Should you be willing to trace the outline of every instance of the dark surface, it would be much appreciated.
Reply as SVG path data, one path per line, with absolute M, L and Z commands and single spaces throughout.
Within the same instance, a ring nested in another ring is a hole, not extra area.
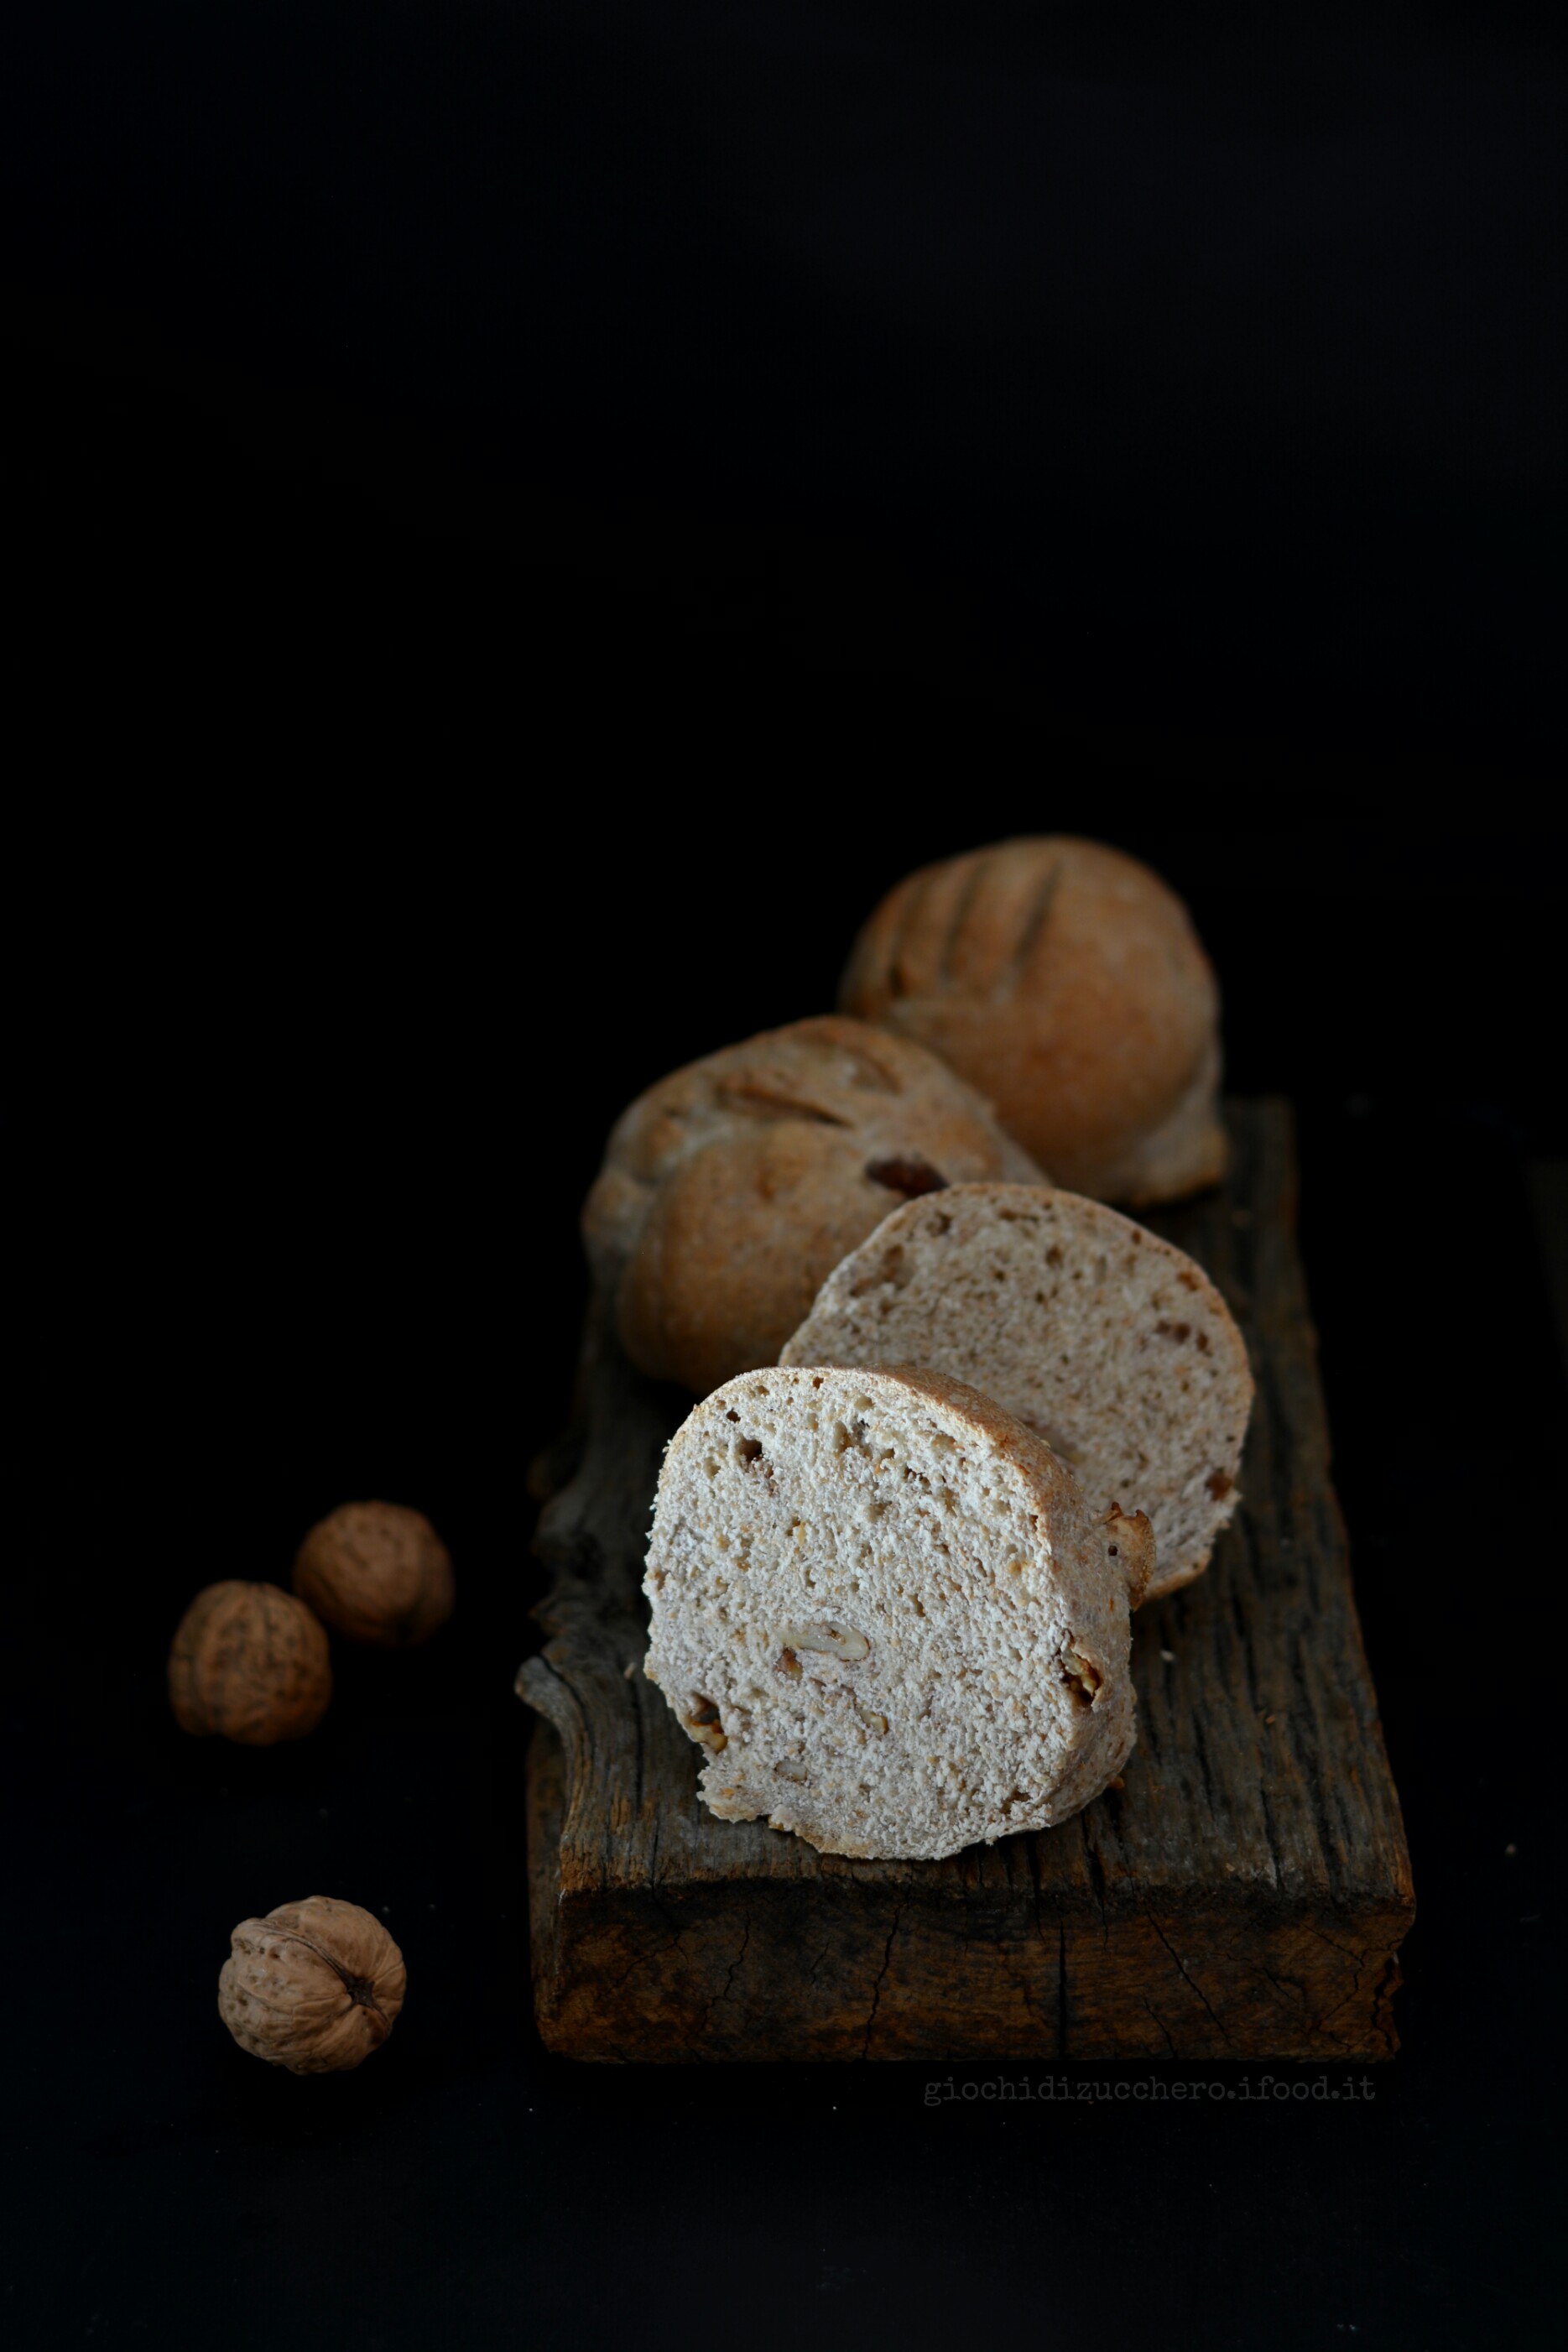
M 688 740 L 738 668 L 764 728 L 851 699 L 887 739 L 925 742 L 936 704 L 998 752 L 1014 729 L 1132 732 L 1166 765 L 1171 729 L 1446 774 L 1474 759 L 1545 775 L 1563 745 L 1551 656 L 1563 630 L 1562 37 L 1546 7 L 1283 7 L 1201 14 L 1018 5 L 896 9 L 880 0 L 337 1 L 223 8 L 62 0 L 13 16 L 0 60 L 14 248 L 6 285 L 17 487 L 36 518 L 33 606 L 74 654 L 69 726 L 131 702 L 169 748 L 205 751 L 236 706 L 255 733 L 326 691 L 316 724 L 340 753 L 386 709 L 435 708 L 447 748 L 482 715 L 503 760 L 553 721 L 593 733 L 653 694 Z
M 47 1313 L 13 1345 L 28 1412 L 14 1475 L 37 1511 L 16 1556 L 8 1651 L 6 2320 L 16 2341 L 315 2345 L 678 2343 L 720 2329 L 850 2345 L 1007 2332 L 1140 2347 L 1377 2346 L 1424 2352 L 1548 2341 L 1546 2041 L 1561 1975 L 1547 1852 L 1558 1760 L 1547 1731 L 1563 1400 L 1527 1164 L 1563 1158 L 1561 835 L 1509 829 L 1508 793 L 1553 770 L 1563 380 L 1552 116 L 1563 72 L 1543 11 L 1397 12 L 1153 32 L 992 6 L 904 31 L 892 9 L 121 8 L 68 0 L 10 16 L 4 37 L 13 569 L 26 604 L 19 669 L 43 713 L 27 783 L 57 830 L 14 860 L 7 910 L 37 937 L 13 1001 L 18 1150 L 39 1177 L 12 1244 Z M 1105 835 L 1152 858 L 1188 895 L 1226 982 L 1232 1086 L 1299 1103 L 1307 1261 L 1364 1621 L 1421 1891 L 1395 2062 L 1365 2105 L 925 2105 L 904 2070 L 588 2073 L 541 2060 L 529 2024 L 520 1814 L 529 1450 L 562 1418 L 583 1293 L 570 1224 L 609 1120 L 635 1087 L 700 1049 L 824 1004 L 855 921 L 904 866 L 980 839 L 1047 827 Z M 253 1757 L 183 1741 L 162 1701 L 164 1645 L 192 1591 L 218 1575 L 278 1575 L 321 1510 L 365 1492 L 427 1508 L 458 1560 L 459 1615 L 423 1655 L 344 1660 L 332 1713 L 304 1748 Z M 300 2084 L 242 2057 L 215 2020 L 215 1973 L 240 1916 L 317 1890 L 385 1906 L 412 1972 L 394 2040 L 357 2077 Z

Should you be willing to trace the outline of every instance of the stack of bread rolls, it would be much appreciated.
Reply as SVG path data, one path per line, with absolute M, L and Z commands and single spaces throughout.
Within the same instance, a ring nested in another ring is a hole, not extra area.
M 1232 1511 L 1252 1389 L 1244 1345 L 1222 1298 L 1197 1264 L 1123 1212 L 1210 1186 L 1224 1173 L 1218 992 L 1212 971 L 1179 898 L 1137 860 L 1092 842 L 1049 836 L 969 853 L 901 881 L 873 913 L 850 954 L 839 1010 L 718 1051 L 651 1087 L 618 1120 L 582 1219 L 589 1260 L 631 1360 L 701 1399 L 666 1452 L 648 1556 L 649 1675 L 704 1754 L 702 1795 L 721 1817 L 767 1821 L 844 1855 L 930 1858 L 1069 1818 L 1116 1780 L 1134 1742 L 1130 1612 L 1198 1576 Z

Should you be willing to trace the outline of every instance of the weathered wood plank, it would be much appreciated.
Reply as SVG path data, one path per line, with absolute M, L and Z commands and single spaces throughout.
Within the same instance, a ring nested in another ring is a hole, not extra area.
M 1139 1613 L 1134 1652 L 1141 1733 L 1124 1783 L 1057 1832 L 1021 1835 L 937 1863 L 852 1863 L 755 1823 L 718 1822 L 696 1798 L 696 1752 L 637 1667 L 645 1643 L 641 1566 L 662 1448 L 690 1402 L 636 1375 L 595 1315 L 584 1342 L 577 1469 L 543 1511 L 537 1545 L 556 1580 L 538 1613 L 550 1639 L 518 1675 L 518 1691 L 543 1717 L 529 1748 L 528 1824 L 536 2001 L 544 2040 L 561 2053 L 601 2059 L 1112 2057 L 1379 2058 L 1396 2047 L 1389 2005 L 1414 1903 L 1403 1830 L 1355 1614 L 1305 1286 L 1294 1239 L 1294 1159 L 1289 1107 L 1266 1100 L 1230 1105 L 1235 1164 L 1224 1191 L 1147 1220 L 1202 1262 L 1226 1294 L 1246 1337 L 1260 1390 L 1242 1472 L 1243 1503 L 1204 1579 Z

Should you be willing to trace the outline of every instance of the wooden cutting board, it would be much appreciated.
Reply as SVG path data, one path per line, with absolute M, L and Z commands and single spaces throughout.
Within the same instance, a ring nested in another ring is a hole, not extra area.
M 1392 2055 L 1398 1949 L 1415 1910 L 1407 1853 L 1354 1606 L 1305 1287 L 1294 1236 L 1295 1165 L 1290 1106 L 1262 1099 L 1228 1105 L 1234 1166 L 1223 1191 L 1145 1219 L 1208 1269 L 1244 1330 L 1259 1386 L 1236 1517 L 1205 1576 L 1134 1620 L 1139 1736 L 1124 1783 L 1059 1830 L 1014 1836 L 938 1863 L 860 1862 L 820 1854 L 794 1836 L 711 1817 L 696 1796 L 697 1751 L 639 1669 L 646 1634 L 641 1569 L 662 1449 L 692 1402 L 636 1374 L 595 1314 L 585 1342 L 576 1434 L 553 1460 L 574 1469 L 543 1509 L 536 1546 L 556 1580 L 538 1613 L 549 1640 L 520 1670 L 517 1691 L 539 1713 L 528 1765 L 530 1911 L 537 2019 L 552 2051 L 598 2060 L 1223 2058 L 1368 2059 Z

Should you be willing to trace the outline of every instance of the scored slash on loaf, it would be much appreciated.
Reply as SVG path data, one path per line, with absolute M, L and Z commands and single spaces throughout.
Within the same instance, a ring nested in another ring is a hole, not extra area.
M 1108 1207 L 1073 1193 L 1004 1183 L 959 1186 L 900 1207 L 829 1276 L 810 1315 L 781 1352 L 784 1364 L 922 1364 L 973 1386 L 1022 1421 L 1071 1465 L 1096 1504 L 1147 1511 L 1157 1544 L 1151 1598 L 1173 1591 L 1200 1574 L 1238 1503 L 1237 1480 L 1254 1389 L 1243 1339 L 1214 1283 L 1186 1254 Z
M 764 1818 L 826 1852 L 862 1857 L 942 1858 L 971 1843 L 1060 1822 L 1090 1803 L 1120 1771 L 1135 1738 L 1129 1624 L 1154 1549 L 1146 1518 L 1095 1514 L 1072 1474 L 1038 1436 L 976 1391 L 934 1372 L 777 1368 L 733 1381 L 698 1405 L 672 1440 L 661 1475 L 644 1585 L 652 1616 L 645 1671 L 706 1757 L 700 1782 L 708 1807 L 728 1820 Z
M 1062 1186 L 1133 1207 L 1181 1197 L 1218 1181 L 1225 1170 L 1226 1137 L 1218 1105 L 1221 1065 L 1217 980 L 1181 898 L 1141 861 L 1099 843 L 1064 835 L 1016 839 L 923 868 L 896 884 L 871 916 L 856 941 L 839 992 L 841 1010 L 931 1049 L 992 1103 L 1004 1126 Z
M 804 1020 L 718 1051 L 658 1081 L 624 1112 L 611 1133 L 602 1169 L 583 1206 L 582 1234 L 596 1280 L 613 1301 L 618 1336 L 631 1360 L 643 1372 L 703 1394 L 742 1371 L 771 1364 L 835 1263 L 865 1238 L 896 1202 L 952 1182 L 995 1179 L 1041 1182 L 1041 1171 L 969 1086 L 922 1045 L 851 1019 L 832 1016 Z

